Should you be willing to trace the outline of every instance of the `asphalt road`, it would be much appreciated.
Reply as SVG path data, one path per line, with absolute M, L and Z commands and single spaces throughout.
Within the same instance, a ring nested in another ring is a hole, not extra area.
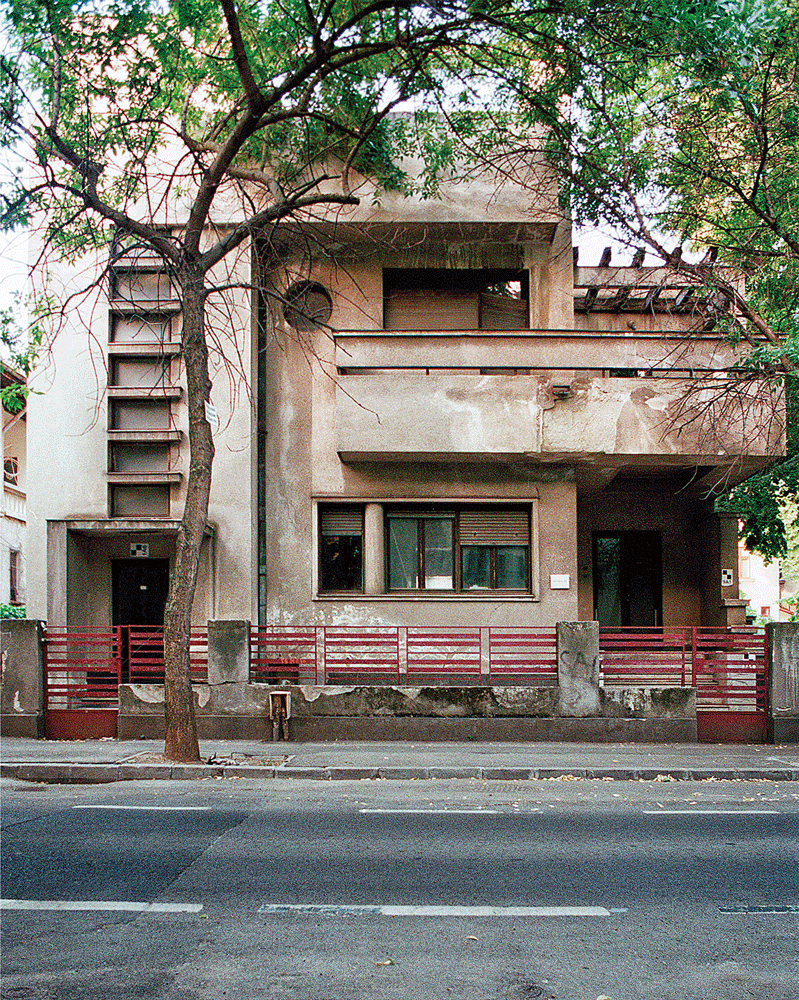
M 2 883 L 2 997 L 17 1000 L 284 998 L 288 1000 L 440 1000 L 523 1000 L 542 996 L 565 1000 L 752 1000 L 799 1000 L 799 791 L 793 783 L 733 782 L 672 783 L 575 781 L 274 782 L 147 782 L 97 786 L 3 786 Z

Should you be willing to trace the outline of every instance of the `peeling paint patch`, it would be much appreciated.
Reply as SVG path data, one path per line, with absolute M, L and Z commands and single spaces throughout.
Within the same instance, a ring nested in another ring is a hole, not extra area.
M 198 705 L 201 709 L 209 703 L 211 692 L 210 686 L 205 685 L 194 687 L 197 692 Z
M 314 702 L 319 699 L 322 695 L 339 695 L 353 693 L 357 688 L 353 686 L 309 686 L 300 686 L 299 690 L 301 691 L 306 702 Z
M 162 685 L 146 684 L 141 685 L 130 685 L 130 690 L 132 695 L 139 700 L 148 704 L 156 704 L 164 702 L 164 694 Z
M 23 710 L 20 703 L 20 694 L 18 690 L 14 693 L 13 708 L 15 712 L 22 712 Z
M 497 704 L 504 708 L 514 708 L 528 704 L 530 700 L 530 688 L 518 687 L 498 687 L 492 688 Z

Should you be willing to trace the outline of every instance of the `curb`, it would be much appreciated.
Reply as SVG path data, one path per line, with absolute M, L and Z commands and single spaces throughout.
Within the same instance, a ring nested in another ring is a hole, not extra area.
M 705 781 L 711 780 L 728 781 L 754 780 L 769 781 L 799 781 L 799 769 L 717 768 L 572 768 L 460 767 L 362 767 L 330 766 L 308 767 L 187 764 L 75 763 L 2 763 L 0 767 L 0 777 L 40 783 L 65 784 L 92 784 L 139 780 L 273 779 L 350 780 L 435 780 L 458 779 L 515 781 L 530 780 Z

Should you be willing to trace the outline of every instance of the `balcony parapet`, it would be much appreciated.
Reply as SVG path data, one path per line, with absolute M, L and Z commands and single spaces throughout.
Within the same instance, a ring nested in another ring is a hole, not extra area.
M 489 330 L 411 330 L 391 331 L 371 329 L 367 330 L 339 330 L 334 333 L 338 371 L 363 373 L 369 369 L 465 369 L 506 368 L 536 370 L 559 369 L 585 369 L 602 370 L 624 368 L 690 372 L 723 370 L 735 366 L 741 352 L 719 333 L 678 330 L 650 332 L 633 330 L 619 331 L 563 329 Z
M 755 388 L 721 379 L 689 383 L 681 379 L 576 378 L 566 386 L 557 386 L 547 377 L 404 373 L 349 376 L 337 390 L 337 449 L 343 461 L 450 461 L 527 459 L 542 462 L 594 462 L 614 455 L 683 464 L 724 465 L 741 456 L 761 461 L 784 452 L 784 402 L 779 398 L 762 396 Z
M 12 518 L 21 522 L 26 522 L 26 494 L 8 484 L 4 484 L 3 497 L 3 506 L 2 511 L 3 515 Z

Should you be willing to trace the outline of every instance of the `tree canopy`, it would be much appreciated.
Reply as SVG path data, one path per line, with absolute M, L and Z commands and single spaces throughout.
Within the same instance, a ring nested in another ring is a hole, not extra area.
M 711 314 L 697 315 L 697 329 L 715 324 L 744 349 L 735 376 L 755 384 L 761 399 L 787 400 L 787 459 L 732 490 L 723 479 L 717 485 L 720 507 L 741 513 L 747 543 L 768 558 L 785 553 L 785 530 L 780 512 L 786 498 L 795 497 L 799 488 L 799 428 L 797 424 L 797 368 L 799 358 L 799 9 L 796 0 L 644 0 L 628 6 L 626 29 L 615 26 L 576 51 L 568 46 L 556 54 L 555 77 L 568 81 L 569 112 L 545 106 L 534 87 L 524 88 L 517 96 L 523 122 L 548 122 L 548 153 L 561 178 L 563 203 L 579 225 L 604 225 L 632 247 L 646 249 L 709 295 Z

